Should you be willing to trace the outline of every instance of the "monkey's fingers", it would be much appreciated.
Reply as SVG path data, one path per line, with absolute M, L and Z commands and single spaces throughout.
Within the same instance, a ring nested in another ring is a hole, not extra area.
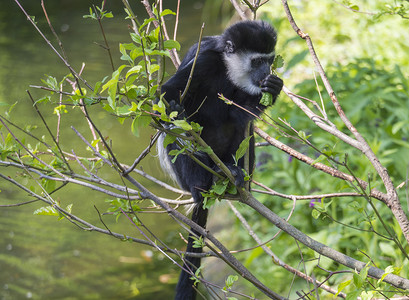
M 263 81 L 261 85 L 261 88 L 262 92 L 266 92 L 272 94 L 273 96 L 277 96 L 280 92 L 283 86 L 283 80 L 280 78 L 274 75 L 268 75 Z
M 226 165 L 229 169 L 235 179 L 235 185 L 239 187 L 243 187 L 244 185 L 245 180 L 244 179 L 245 176 L 241 168 L 241 167 L 233 165 Z

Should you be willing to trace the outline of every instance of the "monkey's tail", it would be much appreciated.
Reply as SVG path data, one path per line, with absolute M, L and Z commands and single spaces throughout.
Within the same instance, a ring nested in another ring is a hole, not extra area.
M 196 297 L 196 288 L 198 288 L 194 286 L 194 281 L 189 278 L 192 277 L 191 273 L 196 271 L 200 266 L 201 262 L 201 258 L 195 257 L 185 256 L 185 260 L 183 265 L 183 269 L 180 275 L 178 283 L 176 289 L 176 293 L 175 300 L 194 300 Z M 198 202 L 200 203 L 195 204 L 192 215 L 192 221 L 205 229 L 208 214 L 208 210 L 203 208 L 202 202 Z M 191 233 L 189 234 L 187 247 L 186 252 L 198 253 L 202 253 L 202 247 L 194 248 L 193 245 L 194 240 Z M 203 236 L 196 231 L 192 229 L 192 231 L 195 235 L 197 239 Z M 186 272 L 185 270 L 190 271 L 192 272 Z

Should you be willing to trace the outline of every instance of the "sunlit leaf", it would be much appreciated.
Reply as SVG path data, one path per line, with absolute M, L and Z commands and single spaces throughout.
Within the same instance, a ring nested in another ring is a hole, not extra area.
M 171 49 L 175 48 L 178 52 L 180 50 L 180 46 L 179 42 L 172 40 L 167 40 L 165 41 L 164 42 L 164 48 L 167 49 Z
M 192 126 L 185 120 L 174 120 L 173 123 L 177 126 L 187 131 L 192 130 Z
M 166 9 L 164 10 L 160 13 L 161 18 L 162 17 L 168 15 L 176 15 L 176 13 L 169 9 Z
M 243 157 L 246 153 L 249 147 L 252 136 L 249 136 L 243 140 L 240 144 L 238 149 L 235 154 L 235 160 L 237 163 L 239 159 Z
M 259 103 L 265 106 L 269 106 L 273 104 L 273 97 L 270 93 L 264 92 L 263 91 L 262 96 Z
M 42 207 L 38 209 L 33 212 L 34 215 L 42 215 L 51 216 L 55 216 L 59 217 L 59 213 L 58 212 L 54 207 L 50 206 L 45 206 L 47 207 Z

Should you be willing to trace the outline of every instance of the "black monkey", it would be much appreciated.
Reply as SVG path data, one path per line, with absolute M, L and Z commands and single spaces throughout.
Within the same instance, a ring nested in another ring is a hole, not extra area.
M 263 21 L 241 21 L 226 29 L 222 35 L 203 38 L 190 86 L 186 95 L 180 104 L 180 97 L 186 86 L 195 56 L 198 44 L 190 48 L 177 71 L 162 87 L 161 93 L 165 93 L 165 99 L 180 110 L 181 107 L 188 121 L 199 123 L 203 128 L 201 136 L 231 171 L 236 180 L 236 185 L 240 186 L 244 185 L 244 175 L 242 171 L 244 164 L 243 158 L 235 165 L 233 157 L 245 136 L 246 129 L 255 116 L 233 105 L 228 105 L 218 97 L 219 93 L 238 104 L 255 115 L 259 115 L 266 107 L 259 103 L 263 92 L 271 93 L 274 102 L 283 87 L 283 81 L 276 76 L 270 74 L 270 66 L 274 60 L 277 35 L 273 27 Z M 174 149 L 179 149 L 176 143 L 168 145 L 165 150 L 162 143 L 166 133 L 162 133 L 158 142 L 158 151 L 162 167 L 177 181 L 181 188 L 190 191 L 196 204 L 193 209 L 192 220 L 201 226 L 205 227 L 208 213 L 207 209 L 203 209 L 203 197 L 201 192 L 208 190 L 213 183 L 213 175 L 195 162 L 186 155 L 179 155 L 173 164 L 168 153 Z M 196 293 L 191 276 L 186 272 L 182 270 L 176 290 L 176 300 L 195 300 Z M 200 258 L 186 257 L 184 267 L 194 272 L 200 265 Z M 204 153 L 197 153 L 196 157 L 209 167 L 217 171 L 218 169 L 210 158 Z M 202 248 L 193 248 L 193 238 L 189 236 L 186 252 L 202 252 Z M 249 162 L 251 173 L 254 166 L 254 141 L 252 141 L 249 151 L 250 155 Z M 200 235 L 193 230 L 194 234 Z

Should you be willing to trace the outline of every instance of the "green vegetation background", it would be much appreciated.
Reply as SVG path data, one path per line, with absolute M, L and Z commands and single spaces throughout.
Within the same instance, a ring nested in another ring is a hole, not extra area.
M 347 115 L 362 134 L 390 173 L 396 185 L 407 180 L 409 157 L 409 65 L 408 20 L 395 14 L 374 15 L 354 12 L 333 1 L 289 1 L 297 24 L 312 37 L 316 51 Z M 148 299 L 161 293 L 166 297 L 172 294 L 177 275 L 176 267 L 169 271 L 169 262 L 157 257 L 152 262 L 141 254 L 145 264 L 140 264 L 140 270 L 131 265 L 119 267 L 114 261 L 104 269 L 92 272 L 92 268 L 100 263 L 97 257 L 78 260 L 98 247 L 109 251 L 118 251 L 114 244 L 121 242 L 107 238 L 84 246 L 84 240 L 72 239 L 71 243 L 81 244 L 81 251 L 67 252 L 69 242 L 52 236 L 48 245 L 60 249 L 51 271 L 42 269 L 47 267 L 47 261 L 38 262 L 25 251 L 19 259 L 0 252 L 0 263 L 14 271 L 18 277 L 26 262 L 39 268 L 28 277 L 14 279 L 15 285 L 0 282 L 0 297 L 11 300 L 16 295 L 29 298 L 42 299 L 53 297 L 62 291 L 65 299 L 101 299 L 118 296 L 139 299 Z M 298 202 L 290 222 L 305 233 L 327 245 L 365 262 L 373 260 L 383 269 L 391 265 L 405 278 L 409 278 L 409 264 L 393 243 L 367 231 L 370 223 L 379 232 L 384 233 L 379 220 L 364 198 L 334 198 Z M 270 20 L 280 33 L 277 53 L 283 56 L 285 64 L 280 73 L 290 90 L 321 103 L 317 89 L 318 84 L 329 119 L 340 129 L 346 129 L 338 117 L 319 79 L 315 82 L 314 77 L 318 77 L 304 42 L 297 36 L 288 23 L 279 1 L 272 1 L 258 12 L 260 17 Z M 261 147 L 258 151 L 258 167 L 255 179 L 281 193 L 302 195 L 354 191 L 351 186 L 340 180 L 314 170 L 274 148 Z M 318 149 L 340 161 L 348 154 L 348 163 L 356 176 L 370 182 L 372 187 L 382 188 L 379 178 L 374 175 L 370 164 L 360 153 L 317 128 L 286 96 L 282 95 L 268 113 L 275 120 L 284 119 L 295 128 L 304 132 Z M 281 294 L 288 292 L 293 276 L 271 262 L 271 258 L 263 256 L 260 248 L 239 255 L 261 280 Z M 313 273 L 319 281 L 328 274 L 313 267 L 317 265 L 316 254 L 303 247 L 303 264 L 300 255 L 299 246 L 284 233 L 269 244 L 281 260 L 309 274 Z M 231 236 L 230 244 L 243 248 L 255 246 L 253 242 L 237 221 L 236 227 L 225 226 L 223 237 Z M 278 231 L 251 211 L 242 209 L 244 215 L 255 231 L 267 240 Z M 292 208 L 292 201 L 263 195 L 257 195 L 265 204 L 281 216 L 286 217 Z M 397 2 L 376 0 L 356 3 L 361 12 L 392 12 L 386 5 Z M 305 145 L 283 137 L 277 131 L 269 133 L 309 156 L 318 158 L 320 154 Z M 401 239 L 400 231 L 389 210 L 379 202 L 374 202 L 383 219 Z M 38 231 L 39 240 L 47 240 L 46 224 L 41 221 L 30 224 Z M 207 1 L 203 12 L 224 12 L 226 3 L 221 10 L 218 1 Z M 329 284 L 335 287 L 351 278 L 352 274 L 341 274 L 331 278 Z M 328 270 L 337 269 L 335 263 L 320 257 L 320 266 Z M 404 208 L 408 211 L 406 186 L 398 190 Z M 164 273 L 171 278 L 165 288 L 157 273 L 160 267 L 159 274 Z M 292 290 L 305 289 L 305 281 L 296 279 Z M 5 242 L 21 232 L 8 231 L 2 238 Z M 31 251 L 45 251 L 43 246 L 32 243 Z M 130 246 L 125 251 L 124 259 L 135 254 Z M 13 245 L 25 250 L 29 247 L 22 241 Z M 167 237 L 167 242 L 175 238 L 175 228 Z M 71 271 L 85 269 L 89 271 L 79 274 Z M 66 223 L 62 231 L 72 230 Z M 32 284 L 40 285 L 33 293 Z M 352 284 L 344 291 L 353 292 Z M 149 277 L 155 271 L 155 282 Z M 115 126 L 120 130 L 131 130 L 128 128 Z M 185 50 L 191 45 L 181 43 Z M 70 264 L 65 266 L 68 255 Z M 56 254 L 50 250 L 50 257 Z M 29 237 L 31 242 L 37 238 Z M 91 266 L 80 265 L 85 262 Z

